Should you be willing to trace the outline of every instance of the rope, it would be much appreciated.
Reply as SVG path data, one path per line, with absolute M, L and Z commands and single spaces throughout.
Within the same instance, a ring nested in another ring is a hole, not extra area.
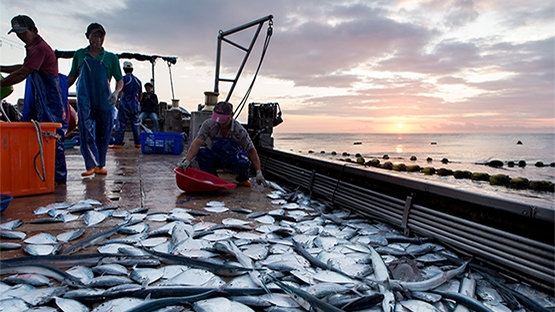
M 264 58 L 273 32 L 273 28 L 272 27 L 273 23 L 270 19 L 268 29 L 261 55 L 256 71 L 253 77 L 253 79 L 242 100 L 241 101 L 238 105 L 236 110 L 234 113 L 235 119 L 236 117 L 237 119 L 241 112 L 244 107 L 251 92 L 258 74 L 262 64 L 262 62 Z
M 41 181 L 45 182 L 46 178 L 45 173 L 45 165 L 43 151 L 42 131 L 39 123 L 35 120 L 31 120 L 32 123 L 35 128 L 37 140 L 39 146 L 39 150 L 33 159 L 35 171 L 41 180 Z M 42 167 L 42 175 L 39 171 L 37 167 L 37 157 L 38 157 L 40 156 L 41 163 Z

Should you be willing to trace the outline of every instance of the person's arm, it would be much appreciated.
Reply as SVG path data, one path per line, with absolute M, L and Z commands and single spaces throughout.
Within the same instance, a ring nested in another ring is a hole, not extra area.
M 23 66 L 13 72 L 7 77 L 1 80 L 0 81 L 0 87 L 9 86 L 11 86 L 19 83 L 26 79 L 34 70 L 30 68 Z
M 191 144 L 191 147 L 189 148 L 185 158 L 183 159 L 190 162 L 197 154 L 200 148 L 204 143 L 205 142 L 197 137 Z
M 68 88 L 72 86 L 75 82 L 77 78 L 78 77 L 72 76 L 68 76 Z
M 247 152 L 252 163 L 256 171 L 261 170 L 261 165 L 260 161 L 256 148 L 253 147 L 253 148 L 247 151 Z
M 16 65 L 10 65 L 6 66 L 4 65 L 0 66 L 0 72 L 9 73 L 11 74 L 12 73 L 17 70 L 21 68 L 23 66 L 20 64 Z

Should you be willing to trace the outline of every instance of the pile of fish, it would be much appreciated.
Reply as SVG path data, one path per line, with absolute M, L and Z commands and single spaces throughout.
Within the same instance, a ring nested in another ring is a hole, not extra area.
M 553 311 L 555 304 L 552 296 L 482 266 L 470 258 L 463 258 L 429 238 L 403 236 L 394 228 L 312 199 L 298 190 L 282 188 L 274 184 L 276 190 L 268 191 L 267 197 L 276 210 L 265 212 L 254 212 L 247 208 L 226 207 L 224 202 L 211 201 L 201 210 L 177 208 L 161 213 L 150 213 L 144 208 L 125 211 L 90 199 L 73 204 L 57 203 L 35 209 L 35 214 L 45 217 L 35 222 L 83 222 L 89 227 L 102 222 L 113 222 L 116 226 L 87 237 L 83 227 L 56 235 L 43 233 L 29 237 L 17 229 L 23 222 L 16 220 L 0 224 L 2 250 L 22 247 L 29 256 L 0 260 L 0 311 L 218 311 L 470 311 Z M 203 221 L 205 215 L 225 213 L 232 210 L 237 218 L 224 218 L 220 224 Z

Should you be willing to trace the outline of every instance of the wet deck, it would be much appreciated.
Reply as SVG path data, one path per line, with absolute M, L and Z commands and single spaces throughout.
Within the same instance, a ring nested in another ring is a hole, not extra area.
M 84 222 L 53 223 L 45 224 L 28 224 L 27 222 L 50 217 L 46 215 L 35 215 L 33 211 L 39 207 L 54 203 L 76 203 L 81 200 L 88 199 L 98 200 L 105 206 L 117 206 L 119 210 L 127 210 L 142 207 L 149 208 L 148 212 L 166 212 L 177 207 L 197 210 L 207 212 L 202 209 L 208 201 L 223 201 L 228 208 L 244 207 L 256 211 L 268 211 L 274 209 L 265 194 L 252 191 L 248 187 L 240 186 L 234 189 L 207 193 L 186 193 L 177 187 L 173 168 L 184 157 L 185 152 L 181 155 L 142 154 L 141 150 L 134 147 L 131 140 L 120 150 L 109 150 L 107 154 L 107 176 L 81 177 L 81 172 L 85 171 L 83 159 L 77 146 L 71 149 L 66 149 L 66 158 L 68 170 L 68 179 L 66 185 L 56 185 L 54 193 L 14 198 L 7 210 L 0 215 L 0 223 L 21 219 L 26 223 L 15 230 L 25 232 L 29 237 L 44 231 L 55 235 L 85 226 Z M 205 221 L 220 223 L 223 218 L 240 218 L 239 213 L 229 211 L 222 213 L 197 217 L 194 222 Z M 87 229 L 84 238 L 112 227 L 121 220 L 109 218 L 103 222 Z M 4 259 L 25 256 L 23 249 L 2 252 L 0 258 Z M 219 176 L 229 181 L 234 181 L 234 174 L 223 173 Z

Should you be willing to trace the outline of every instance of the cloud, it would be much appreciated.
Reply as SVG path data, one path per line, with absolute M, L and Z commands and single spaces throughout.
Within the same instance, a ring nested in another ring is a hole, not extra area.
M 219 30 L 228 30 L 271 14 L 273 18 L 273 32 L 267 52 L 251 96 L 252 101 L 279 100 L 287 120 L 287 113 L 293 118 L 295 126 L 304 126 L 302 119 L 319 124 L 323 120 L 342 124 L 341 129 L 380 131 L 380 123 L 400 118 L 420 131 L 519 131 L 544 131 L 554 126 L 555 70 L 555 34 L 553 27 L 555 4 L 551 1 L 486 0 L 482 1 L 463 0 L 338 1 L 325 0 L 193 1 L 166 0 L 98 1 L 55 0 L 38 2 L 29 0 L 0 3 L 0 30 L 7 30 L 11 16 L 25 12 L 35 19 L 40 31 L 54 48 L 71 50 L 86 46 L 87 42 L 83 34 L 88 24 L 94 20 L 104 25 L 108 33 L 105 46 L 109 51 L 178 56 L 178 63 L 172 67 L 177 97 L 190 109 L 203 99 L 203 91 L 211 89 L 214 79 L 217 41 Z M 265 23 L 232 98 L 237 103 L 248 86 L 256 69 L 269 22 Z M 221 76 L 233 77 L 244 55 L 240 49 L 223 44 Z M 162 64 L 156 66 L 160 97 L 169 99 L 168 69 Z M 229 37 L 234 42 L 242 46 L 249 46 L 256 27 Z M 150 66 L 144 64 L 144 75 L 150 75 Z M 220 88 L 225 93 L 229 89 L 226 84 Z M 322 131 L 336 128 L 321 126 Z

